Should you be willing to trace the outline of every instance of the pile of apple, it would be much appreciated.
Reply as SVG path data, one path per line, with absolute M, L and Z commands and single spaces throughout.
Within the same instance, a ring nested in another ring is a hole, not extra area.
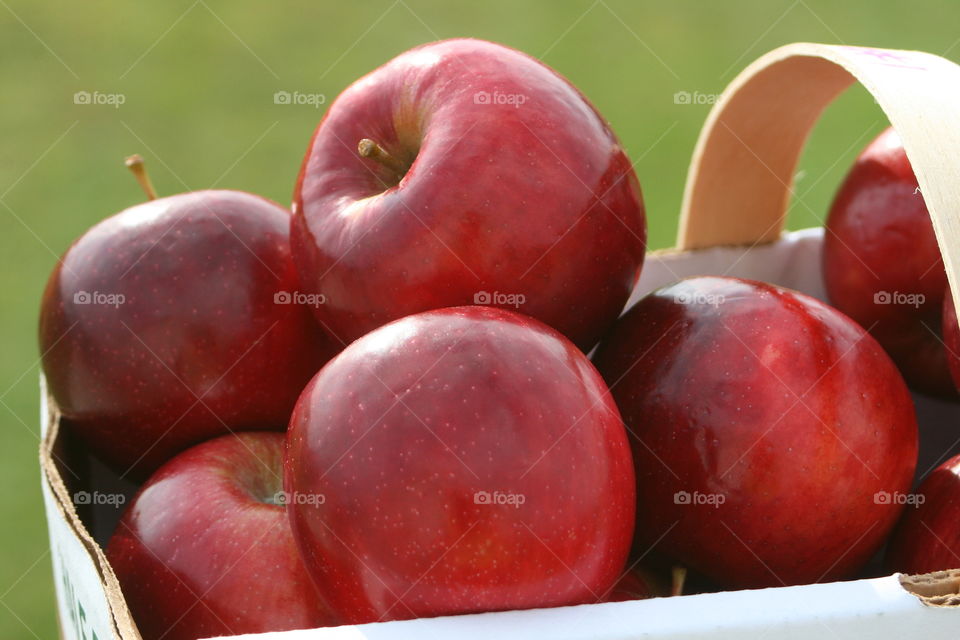
M 640 188 L 631 163 L 605 121 L 576 89 L 544 64 L 509 48 L 477 40 L 450 40 L 412 49 L 352 84 L 332 104 L 311 140 L 296 185 L 292 211 L 249 193 L 205 190 L 157 199 L 138 160 L 131 163 L 151 199 L 100 222 L 72 245 L 52 274 L 43 298 L 39 337 L 48 386 L 75 440 L 121 475 L 143 483 L 107 546 L 107 555 L 143 637 L 171 640 L 497 610 L 601 602 L 664 595 L 662 572 L 683 567 L 711 588 L 778 586 L 855 576 L 885 543 L 904 506 L 917 461 L 918 435 L 911 395 L 894 361 L 918 389 L 954 395 L 945 350 L 925 334 L 942 308 L 952 313 L 942 263 L 910 166 L 890 133 L 860 158 L 831 212 L 825 258 L 830 297 L 849 316 L 802 294 L 767 284 L 726 277 L 694 277 L 654 292 L 619 317 L 643 266 L 646 231 Z M 929 547 L 915 509 L 898 532 L 894 569 L 914 570 Z M 923 509 L 953 504 L 960 484 L 950 475 Z M 876 291 L 927 296 L 920 305 L 872 304 Z M 941 554 L 928 568 L 954 564 Z

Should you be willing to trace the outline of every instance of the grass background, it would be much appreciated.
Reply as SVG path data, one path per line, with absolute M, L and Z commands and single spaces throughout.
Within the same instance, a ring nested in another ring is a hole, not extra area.
M 950 0 L 903 3 L 881 0 L 841 3 L 816 0 L 746 1 L 490 0 L 480 3 L 421 1 L 246 3 L 194 0 L 163 3 L 78 2 L 58 3 L 0 0 L 0 255 L 0 335 L 4 336 L 0 371 L 0 514 L 0 638 L 56 638 L 52 583 L 39 487 L 36 314 L 47 274 L 71 241 L 96 221 L 141 200 L 140 192 L 121 164 L 125 155 L 142 152 L 161 194 L 215 186 L 248 190 L 288 203 L 303 151 L 324 108 L 273 104 L 275 91 L 325 94 L 329 102 L 354 79 L 409 47 L 435 39 L 468 35 L 503 42 L 537 56 L 574 81 L 610 121 L 633 159 L 646 195 L 652 249 L 672 245 L 689 157 L 709 106 L 674 104 L 676 91 L 716 94 L 748 63 L 771 48 L 798 40 L 922 49 L 960 60 L 960 6 Z M 864 91 L 855 88 L 840 98 L 819 124 L 802 161 L 797 187 L 803 205 L 793 204 L 790 227 L 819 225 L 835 188 L 858 150 L 886 124 L 882 114 Z M 120 107 L 73 104 L 74 92 L 123 93 L 126 102 Z

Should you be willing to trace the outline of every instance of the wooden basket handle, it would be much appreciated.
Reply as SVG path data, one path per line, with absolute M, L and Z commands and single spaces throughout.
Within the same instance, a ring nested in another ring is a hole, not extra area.
M 792 190 L 793 177 L 804 144 L 822 110 L 853 82 L 859 81 L 874 97 L 900 136 L 928 207 L 955 299 L 959 300 L 960 264 L 960 66 L 929 53 L 832 45 L 797 43 L 778 48 L 749 65 L 726 89 L 710 112 L 696 146 L 684 194 L 677 245 L 680 250 L 723 245 L 747 245 L 777 240 L 782 230 Z

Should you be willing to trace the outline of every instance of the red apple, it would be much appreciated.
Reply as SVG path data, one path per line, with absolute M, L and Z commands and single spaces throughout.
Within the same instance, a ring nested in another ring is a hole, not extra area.
M 915 494 L 907 495 L 904 501 L 907 505 L 890 541 L 886 554 L 885 562 L 890 571 L 917 574 L 960 567 L 960 455 L 947 461 L 925 478 Z
M 940 339 L 940 317 L 946 281 L 946 274 L 930 218 L 917 182 L 899 137 L 893 129 L 887 129 L 861 153 L 836 196 L 827 219 L 823 255 L 825 284 L 832 304 L 858 322 L 876 338 L 897 364 L 910 386 L 922 392 L 942 396 L 953 396 L 957 393 L 951 381 L 946 358 Z
M 956 309 L 952 294 L 948 286 L 945 290 L 942 317 L 942 331 L 949 368 L 952 379 L 956 388 L 960 390 L 960 327 L 958 323 Z
M 323 495 L 325 502 L 292 502 L 289 512 L 305 563 L 330 608 L 348 623 L 596 602 L 621 575 L 632 535 L 635 505 L 633 469 L 623 423 L 602 379 L 581 351 L 555 330 L 527 316 L 477 305 L 426 312 L 395 321 L 354 342 L 315 376 L 299 399 L 290 424 L 284 483 L 289 495 Z
M 425 45 L 404 53 L 347 88 L 330 107 L 309 145 L 295 191 L 292 239 L 296 263 L 308 291 L 325 295 L 328 303 L 314 310 L 324 327 L 348 342 L 391 320 L 424 310 L 478 303 L 519 310 L 558 329 L 583 349 L 592 346 L 620 313 L 637 278 L 644 256 L 646 225 L 639 184 L 622 147 L 602 117 L 570 83 L 537 60 L 507 47 L 479 40 L 457 39 Z
M 875 340 L 841 313 L 807 296 L 763 283 L 723 277 L 701 277 L 684 280 L 647 295 L 625 314 L 599 348 L 594 361 L 609 384 L 631 435 L 637 475 L 637 549 L 649 550 L 700 573 L 726 588 L 777 586 L 849 577 L 871 557 L 896 521 L 901 505 L 883 501 L 883 494 L 904 493 L 909 489 L 917 459 L 917 428 L 912 399 L 896 367 Z
M 233 191 L 197 191 L 149 201 L 124 210 L 94 226 L 71 246 L 51 274 L 42 300 L 39 331 L 43 368 L 60 411 L 93 452 L 120 472 L 143 477 L 185 447 L 232 430 L 284 429 L 299 391 L 334 352 L 304 302 L 321 302 L 301 294 L 289 247 L 290 212 L 259 196 Z
M 323 607 L 299 556 L 283 505 L 282 478 L 284 435 L 270 432 L 250 432 L 220 437 L 187 450 L 168 462 L 142 487 L 121 520 L 107 548 L 107 557 L 119 580 L 126 601 L 144 640 L 181 640 L 335 625 L 335 618 Z

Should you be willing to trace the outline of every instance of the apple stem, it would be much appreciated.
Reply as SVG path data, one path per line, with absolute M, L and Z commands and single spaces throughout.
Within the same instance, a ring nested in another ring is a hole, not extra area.
M 683 595 L 684 584 L 687 572 L 686 568 L 682 566 L 674 566 L 672 570 L 672 581 L 671 596 L 676 596 Z
M 149 200 L 154 200 L 158 198 L 157 193 L 146 171 L 143 158 L 138 153 L 125 158 L 125 165 L 133 174 Z
M 365 138 L 359 141 L 358 146 L 358 151 L 361 157 L 368 158 L 375 160 L 394 172 L 401 179 L 406 172 L 407 167 L 399 160 L 389 153 L 373 140 Z

